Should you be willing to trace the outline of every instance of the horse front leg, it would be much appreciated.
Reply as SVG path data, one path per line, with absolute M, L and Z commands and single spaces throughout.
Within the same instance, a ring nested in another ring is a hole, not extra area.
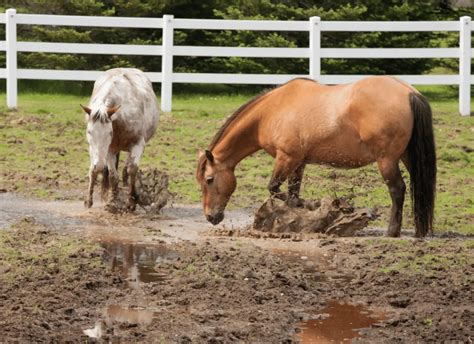
M 389 224 L 387 232 L 387 236 L 394 237 L 399 237 L 401 233 L 402 217 L 406 187 L 399 168 L 398 161 L 383 161 L 377 161 L 380 172 L 389 190 L 392 202 L 391 212 Z
M 294 158 L 287 154 L 281 151 L 278 151 L 276 156 L 274 168 L 271 179 L 268 185 L 268 189 L 271 195 L 282 200 L 286 201 L 290 198 L 287 195 L 281 192 L 280 187 L 289 177 L 291 175 L 296 172 L 296 171 L 301 164 L 301 159 Z M 292 186 L 291 191 L 289 186 L 289 193 L 293 192 L 299 193 L 299 186 L 296 188 Z M 304 164 L 303 166 L 303 172 L 304 170 Z M 302 170 L 301 173 L 302 176 Z
M 110 204 L 114 204 L 117 202 L 119 195 L 119 175 L 117 169 L 118 165 L 118 161 L 119 155 L 116 153 L 109 152 L 107 159 L 108 177 L 111 190 L 111 197 L 108 203 Z
M 299 196 L 302 181 L 305 167 L 305 164 L 303 163 L 291 174 L 288 180 L 288 198 L 287 202 L 289 206 L 294 207 L 302 207 L 304 203 L 302 199 Z
M 129 185 L 128 181 L 129 177 L 128 170 L 128 166 L 130 162 L 130 154 L 128 154 L 126 159 L 125 162 L 122 172 L 122 183 L 124 187 L 127 187 Z
M 136 204 L 138 199 L 138 195 L 136 189 L 136 178 L 139 164 L 141 156 L 144 150 L 145 144 L 144 140 L 141 140 L 139 143 L 132 147 L 130 153 L 127 165 L 127 173 L 129 176 L 129 182 L 128 205 L 128 209 L 133 212 L 136 208 Z
M 91 208 L 93 204 L 93 195 L 95 183 L 97 179 L 98 173 L 92 164 L 89 170 L 89 179 L 88 194 L 84 204 L 86 208 Z

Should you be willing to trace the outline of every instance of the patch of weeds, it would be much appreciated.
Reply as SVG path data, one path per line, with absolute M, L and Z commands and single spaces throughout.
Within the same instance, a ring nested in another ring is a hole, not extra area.
M 426 246 L 430 248 L 438 248 L 442 247 L 445 243 L 445 241 L 441 239 L 432 239 L 427 241 L 426 242 Z
M 462 266 L 466 264 L 472 263 L 472 256 L 469 255 L 463 252 L 456 253 L 450 252 L 445 253 L 441 252 L 433 253 L 427 253 L 416 255 L 408 253 L 402 254 L 397 252 L 395 256 L 399 259 L 390 265 L 378 268 L 378 271 L 385 274 L 391 273 L 395 271 L 400 273 L 415 274 L 420 274 L 426 276 L 431 276 L 436 275 L 437 271 L 444 270 L 448 270 L 454 266 Z
M 468 239 L 463 242 L 464 246 L 468 249 L 474 249 L 474 239 Z
M 185 268 L 184 271 L 186 271 L 188 273 L 192 273 L 196 271 L 196 267 L 192 264 L 188 264 Z
M 423 324 L 430 327 L 431 325 L 432 327 L 433 322 L 434 321 L 430 318 L 426 318 L 423 320 Z
M 77 273 L 84 269 L 84 261 L 87 261 L 89 268 L 104 267 L 101 258 L 102 251 L 99 246 L 94 244 L 67 237 L 63 237 L 56 233 L 52 232 L 45 227 L 29 219 L 26 219 L 6 229 L 0 231 L 0 260 L 3 265 L 8 267 L 8 272 L 3 274 L 3 279 L 5 283 L 14 283 L 17 279 L 26 278 L 30 280 L 40 279 L 49 274 L 56 274 L 73 272 Z M 74 259 L 81 256 L 84 259 Z

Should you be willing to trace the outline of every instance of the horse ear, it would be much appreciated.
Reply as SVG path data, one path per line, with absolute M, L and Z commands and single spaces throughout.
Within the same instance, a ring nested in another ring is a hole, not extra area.
M 89 115 L 91 114 L 91 109 L 89 107 L 85 106 L 84 107 L 81 103 L 80 105 L 81 107 L 84 111 L 85 112 Z
M 211 151 L 207 150 L 205 150 L 206 157 L 209 162 L 213 163 L 214 161 L 214 157 Z
M 109 118 L 115 113 L 119 110 L 121 105 L 117 106 L 110 108 L 107 109 L 107 113 L 109 117 Z
M 203 150 L 202 149 L 198 149 L 197 156 L 198 154 L 198 159 L 199 159 L 205 154 Z

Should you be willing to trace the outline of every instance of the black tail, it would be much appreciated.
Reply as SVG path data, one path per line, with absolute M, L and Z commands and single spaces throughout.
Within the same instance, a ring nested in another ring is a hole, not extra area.
M 433 232 L 433 225 L 436 182 L 437 167 L 436 166 L 436 155 L 432 121 L 432 112 L 429 104 L 425 97 L 417 93 L 411 93 L 409 96 L 410 104 L 414 119 L 414 124 L 411 138 L 407 148 L 409 161 L 407 166 L 410 174 L 410 188 L 416 233 L 416 237 L 423 237 L 428 234 Z
M 110 187 L 110 185 L 109 172 L 108 167 L 105 167 L 103 171 L 103 174 L 101 186 L 101 199 L 104 201 L 108 200 L 107 199 L 108 191 Z M 119 157 L 119 153 L 117 153 L 116 158 L 116 170 L 118 170 Z

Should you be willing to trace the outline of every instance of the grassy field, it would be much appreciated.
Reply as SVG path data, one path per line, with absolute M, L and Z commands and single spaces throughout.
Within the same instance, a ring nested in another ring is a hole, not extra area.
M 0 107 L 0 185 L 1 189 L 47 198 L 81 198 L 87 187 L 87 174 L 89 161 L 84 122 L 79 103 L 86 104 L 89 97 L 53 94 L 21 93 L 18 112 L 8 112 L 4 103 Z M 199 202 L 200 193 L 194 178 L 198 150 L 206 147 L 227 116 L 253 95 L 226 95 L 195 94 L 191 95 L 176 95 L 173 100 L 173 113 L 162 114 L 158 131 L 147 147 L 142 162 L 142 168 L 155 167 L 170 173 L 171 189 L 175 194 L 177 202 L 190 203 Z M 434 113 L 434 122 L 438 153 L 438 188 L 435 230 L 474 233 L 474 117 L 462 117 L 457 114 L 457 91 L 447 87 L 426 87 L 420 89 L 430 100 Z M 319 198 L 325 196 L 351 197 L 356 206 L 377 208 L 381 216 L 376 224 L 385 226 L 390 198 L 375 165 L 355 170 L 339 170 L 322 166 L 308 166 L 302 190 L 304 198 Z M 234 207 L 253 206 L 263 201 L 268 194 L 266 188 L 272 169 L 272 158 L 260 152 L 240 163 L 237 170 L 238 186 L 229 206 Z M 404 227 L 412 227 L 408 196 L 405 208 Z M 404 172 L 408 185 L 408 173 Z M 0 94 L 1 99 L 5 99 L 5 94 Z

